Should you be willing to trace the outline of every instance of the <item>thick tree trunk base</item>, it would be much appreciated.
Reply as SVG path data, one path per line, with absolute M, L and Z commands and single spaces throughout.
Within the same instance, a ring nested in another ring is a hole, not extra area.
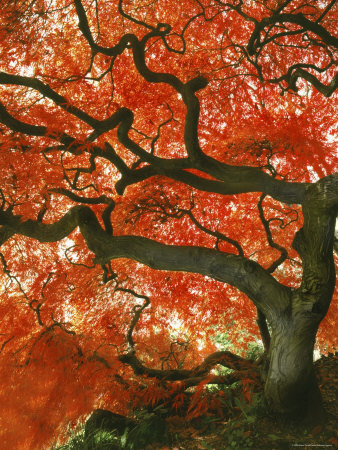
M 267 360 L 262 368 L 265 384 L 264 391 L 267 402 L 271 410 L 277 413 L 289 418 L 295 422 L 311 425 L 322 423 L 326 418 L 321 395 L 315 373 L 313 362 L 313 350 L 317 326 L 311 322 L 311 316 L 301 313 L 291 319 L 287 317 L 281 319 L 273 330 L 270 349 Z
M 271 413 L 278 416 L 279 419 L 289 421 L 296 424 L 307 426 L 314 426 L 325 422 L 327 415 L 323 405 L 322 397 L 315 375 L 307 392 L 300 396 L 299 397 L 297 402 L 292 404 L 290 409 L 285 408 L 283 412 L 278 408 L 274 407 L 273 402 L 269 401 L 269 395 L 265 395 L 266 400 L 270 407 Z M 263 383 L 266 383 L 269 369 L 269 360 L 266 354 L 263 356 L 259 363 L 260 376 Z
M 313 427 L 317 425 L 322 425 L 326 421 L 327 417 L 323 404 L 321 393 L 317 384 L 314 384 L 312 388 L 307 393 L 303 398 L 298 398 L 297 406 L 294 408 L 282 413 L 278 410 L 276 410 L 273 405 L 270 405 L 271 412 L 276 415 L 281 419 L 285 421 L 289 421 L 293 424 L 308 427 Z

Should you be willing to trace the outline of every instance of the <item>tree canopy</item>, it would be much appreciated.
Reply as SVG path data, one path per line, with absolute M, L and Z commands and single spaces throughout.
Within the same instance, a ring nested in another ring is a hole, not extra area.
M 0 163 L 2 176 L 0 186 L 1 299 L 0 358 L 2 441 L 10 448 L 35 448 L 49 444 L 66 426 L 99 406 L 125 414 L 135 405 L 171 397 L 178 407 L 187 387 L 198 386 L 190 414 L 207 410 L 200 394 L 206 383 L 224 383 L 247 379 L 252 366 L 243 357 L 249 341 L 261 339 L 270 364 L 265 393 L 284 411 L 288 396 L 276 391 L 275 347 L 290 345 L 280 343 L 281 327 L 298 336 L 292 354 L 295 362 L 300 356 L 302 338 L 310 343 L 305 353 L 310 359 L 318 326 L 317 345 L 324 352 L 336 347 L 334 323 L 338 308 L 332 299 L 335 283 L 333 248 L 338 201 L 335 132 L 336 68 L 335 1 L 293 0 L 185 0 L 180 2 L 156 0 L 3 0 L 0 13 Z M 225 332 L 240 356 L 217 348 L 214 337 Z M 211 371 L 218 363 L 236 371 L 220 379 Z

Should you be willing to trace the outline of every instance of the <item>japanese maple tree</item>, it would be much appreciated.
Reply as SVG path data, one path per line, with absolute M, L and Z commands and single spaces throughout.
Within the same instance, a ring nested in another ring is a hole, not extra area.
M 126 0 L 2 0 L 0 15 L 0 161 L 2 177 L 0 187 L 1 300 L 0 359 L 2 440 L 8 448 L 34 448 L 48 444 L 70 422 L 100 406 L 126 415 L 134 405 L 168 400 L 177 409 L 184 403 L 186 390 L 197 385 L 189 411 L 193 415 L 207 410 L 201 393 L 207 384 L 228 384 L 242 380 L 244 386 L 259 373 L 270 409 L 278 413 L 318 420 L 325 415 L 313 367 L 314 344 L 327 351 L 335 347 L 335 305 L 330 306 L 335 287 L 334 234 L 338 202 L 337 154 L 334 145 L 336 72 L 335 1 L 299 0 L 186 0 L 179 2 Z M 242 357 L 249 338 L 261 339 L 265 352 L 258 362 Z M 225 331 L 241 355 L 216 348 L 213 337 Z M 220 364 L 234 370 L 228 375 L 216 375 L 212 370 Z

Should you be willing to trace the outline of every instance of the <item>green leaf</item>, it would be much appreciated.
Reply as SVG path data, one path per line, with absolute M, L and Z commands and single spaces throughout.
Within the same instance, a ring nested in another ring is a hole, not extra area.
M 235 396 L 234 401 L 237 407 L 238 406 L 243 412 L 243 405 L 241 401 L 240 401 L 238 397 L 236 397 Z
M 213 450 L 213 448 L 209 446 L 206 442 L 202 441 L 201 444 L 202 446 L 208 450 Z
M 280 437 L 274 434 L 269 434 L 267 435 L 270 439 L 275 440 L 277 440 L 282 439 Z
M 121 444 L 123 448 L 126 444 L 128 432 L 128 428 L 126 428 L 122 436 L 121 437 Z

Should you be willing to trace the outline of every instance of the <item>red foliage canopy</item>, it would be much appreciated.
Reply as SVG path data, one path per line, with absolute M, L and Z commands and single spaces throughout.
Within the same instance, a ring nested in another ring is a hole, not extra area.
M 253 260 L 285 287 L 299 288 L 302 277 L 302 262 L 291 242 L 303 223 L 301 203 L 307 185 L 334 173 L 338 165 L 334 144 L 334 92 L 338 82 L 335 73 L 335 1 L 272 0 L 258 1 L 185 0 L 180 2 L 128 0 L 3 0 L 0 13 L 1 59 L 0 75 L 1 259 L 0 398 L 1 440 L 7 448 L 37 448 L 50 443 L 66 424 L 99 406 L 126 413 L 145 378 L 139 377 L 119 357 L 132 347 L 146 366 L 156 369 L 194 368 L 216 348 L 212 336 L 225 331 L 240 352 L 250 340 L 260 337 L 256 321 L 256 308 L 238 285 L 198 270 L 172 271 L 124 251 L 111 260 L 102 258 L 76 225 L 65 234 L 37 236 L 33 228 L 63 220 L 76 204 L 89 206 L 108 234 L 141 236 L 172 246 L 196 246 Z M 326 351 L 335 346 L 334 322 L 338 308 L 333 302 L 317 334 L 317 346 Z M 156 398 L 158 386 L 154 385 L 146 394 Z

